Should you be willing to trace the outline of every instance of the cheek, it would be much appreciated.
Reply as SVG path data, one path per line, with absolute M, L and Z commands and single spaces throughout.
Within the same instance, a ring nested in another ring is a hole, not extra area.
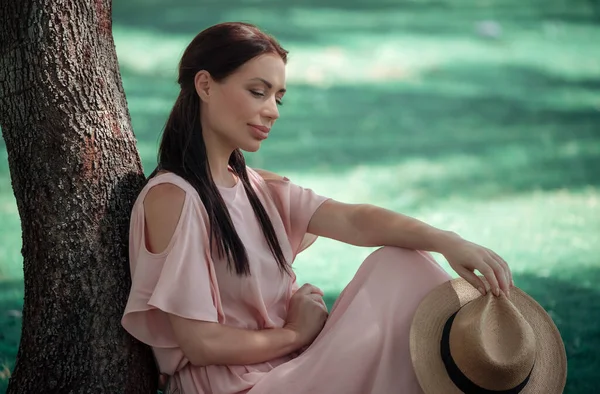
M 256 103 L 258 100 L 252 98 L 249 94 L 241 93 L 233 96 L 229 107 L 233 113 L 233 119 L 240 120 L 246 122 L 251 120 L 255 111 Z
M 241 110 L 242 100 L 238 97 L 228 94 L 223 94 L 212 101 L 210 116 L 211 123 L 217 130 L 228 133 L 233 125 L 235 124 Z
M 219 99 L 215 102 L 211 112 L 211 123 L 213 128 L 221 133 L 228 135 L 233 138 L 239 133 L 240 129 L 243 125 L 254 121 L 259 110 L 259 100 L 255 99 L 244 91 L 236 92 L 222 92 L 225 93 L 217 98 Z

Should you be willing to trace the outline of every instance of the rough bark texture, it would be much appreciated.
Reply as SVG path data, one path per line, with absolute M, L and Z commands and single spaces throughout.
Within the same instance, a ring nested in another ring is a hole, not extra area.
M 125 333 L 120 323 L 130 284 L 127 253 L 127 237 L 130 208 L 143 182 L 143 175 L 120 77 L 112 34 L 110 0 L 1 0 L 0 6 L 0 124 L 7 148 L 11 178 L 22 225 L 25 291 L 22 335 L 15 369 L 7 393 L 155 393 L 157 379 L 152 356 L 148 349 Z

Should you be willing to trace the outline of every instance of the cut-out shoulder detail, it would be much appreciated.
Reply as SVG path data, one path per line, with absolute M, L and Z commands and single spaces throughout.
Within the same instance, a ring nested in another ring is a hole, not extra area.
M 149 189 L 144 200 L 145 205 L 149 200 L 160 201 L 164 199 L 177 199 L 183 202 L 185 198 L 185 192 L 182 188 L 177 185 L 167 182 L 163 182 L 165 183 L 160 183 L 153 186 Z
M 265 181 L 265 182 L 274 181 L 282 181 L 286 182 L 290 180 L 287 177 L 279 175 L 275 173 L 266 170 L 260 169 L 254 169 L 254 171 L 260 175 Z
M 159 254 L 165 251 L 168 247 L 180 220 L 186 198 L 186 192 L 178 186 L 170 183 L 161 183 L 150 188 L 146 195 L 143 203 L 144 207 L 145 221 L 145 242 L 147 251 L 153 254 Z

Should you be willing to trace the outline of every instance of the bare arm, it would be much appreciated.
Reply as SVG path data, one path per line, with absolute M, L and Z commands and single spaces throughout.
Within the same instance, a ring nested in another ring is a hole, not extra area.
M 309 224 L 308 233 L 330 238 L 357 246 L 394 246 L 441 253 L 448 243 L 461 238 L 454 233 L 441 230 L 416 219 L 379 207 L 367 204 L 347 204 L 332 200 L 327 200 L 314 214 Z
M 416 219 L 382 208 L 367 204 L 345 204 L 329 199 L 319 207 L 312 217 L 308 227 L 308 232 L 319 236 L 323 236 L 358 246 L 394 246 L 410 249 L 437 252 L 443 254 L 453 269 L 482 293 L 486 293 L 486 286 L 474 272 L 476 270 L 483 274 L 489 283 L 494 294 L 499 295 L 501 290 L 508 294 L 513 283 L 511 271 L 506 262 L 493 251 L 465 240 L 453 232 L 441 230 Z
M 299 349 L 297 334 L 292 330 L 285 328 L 278 328 L 259 330 L 249 330 L 232 327 L 212 322 L 206 322 L 191 320 L 169 314 L 169 319 L 172 325 L 176 340 L 183 352 L 193 365 L 199 366 L 216 365 L 245 365 L 263 362 L 287 355 Z
M 299 337 L 296 331 L 288 328 L 280 328 L 261 330 L 247 330 L 226 326 L 218 323 L 186 319 L 172 314 L 168 314 L 176 340 L 185 355 L 192 364 L 200 366 L 213 365 L 241 365 L 259 363 L 291 353 L 304 346 L 304 338 Z M 144 207 L 146 222 L 146 237 L 148 250 L 153 253 L 159 253 L 166 249 L 176 229 L 185 199 L 185 191 L 172 184 L 161 184 L 152 188 L 147 195 L 144 202 Z

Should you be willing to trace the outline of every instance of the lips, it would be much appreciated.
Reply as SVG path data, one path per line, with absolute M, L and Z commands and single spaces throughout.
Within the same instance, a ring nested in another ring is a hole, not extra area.
M 265 126 L 255 125 L 251 124 L 249 125 L 265 133 L 268 133 L 270 130 L 271 129 Z
M 270 129 L 264 126 L 255 125 L 249 124 L 250 128 L 254 137 L 260 140 L 263 140 L 267 138 L 269 133 Z

